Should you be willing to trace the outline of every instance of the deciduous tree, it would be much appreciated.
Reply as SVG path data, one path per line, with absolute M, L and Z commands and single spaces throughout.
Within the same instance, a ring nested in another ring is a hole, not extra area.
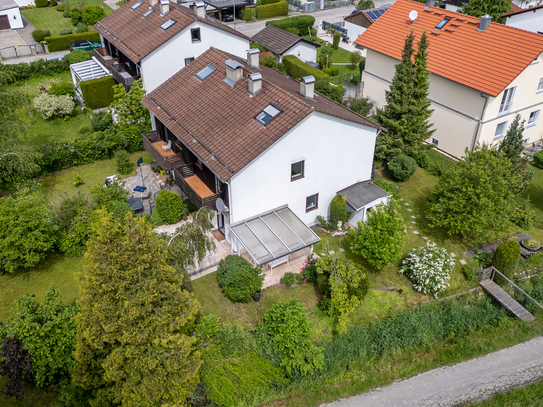
M 115 115 L 116 121 L 120 126 L 127 127 L 136 124 L 143 128 L 149 126 L 150 122 L 150 118 L 148 110 L 140 103 L 141 99 L 145 96 L 145 91 L 142 87 L 142 79 L 135 81 L 128 93 L 122 84 L 114 85 L 114 100 L 111 105 Z
M 463 4 L 461 9 L 462 13 L 476 17 L 481 17 L 487 14 L 493 17 L 492 21 L 503 24 L 505 21 L 500 16 L 512 10 L 511 3 L 509 0 L 471 0 L 468 2 Z

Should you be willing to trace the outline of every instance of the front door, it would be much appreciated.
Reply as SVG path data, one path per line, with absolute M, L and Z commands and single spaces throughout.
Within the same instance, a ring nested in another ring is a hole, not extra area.
M 217 224 L 218 228 L 223 234 L 225 233 L 224 216 L 222 213 L 218 213 L 217 216 Z

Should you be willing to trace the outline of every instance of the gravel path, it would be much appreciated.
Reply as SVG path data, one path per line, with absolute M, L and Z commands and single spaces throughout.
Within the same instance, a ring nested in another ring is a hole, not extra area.
M 543 337 L 540 336 L 527 342 L 474 359 L 454 365 L 429 371 L 409 379 L 397 382 L 385 388 L 380 388 L 368 393 L 334 402 L 328 405 L 334 407 L 378 407 L 415 406 L 419 407 L 440 406 L 459 406 L 469 403 L 479 401 L 513 388 L 543 379 Z

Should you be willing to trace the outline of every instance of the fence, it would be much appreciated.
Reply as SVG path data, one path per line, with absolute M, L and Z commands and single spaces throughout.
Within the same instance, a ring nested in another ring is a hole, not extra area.
M 360 97 L 362 93 L 361 86 L 360 78 L 360 74 L 347 74 L 339 77 L 339 82 L 344 88 L 344 94 L 350 97 L 356 98 Z
M 324 7 L 325 9 L 339 7 L 348 6 L 353 5 L 353 1 L 345 0 L 347 1 L 337 0 L 335 1 L 325 1 L 324 3 Z
M 44 54 L 45 52 L 41 45 L 15 45 L 17 46 L 12 46 L 0 49 L 0 59 L 7 59 L 34 55 L 39 54 Z
M 322 29 L 325 30 L 329 30 L 327 29 L 339 31 L 341 33 L 345 36 L 347 36 L 348 31 L 344 28 L 339 25 L 330 23 L 325 21 L 323 21 L 322 24 Z M 325 4 L 325 9 L 326 7 L 326 2 Z

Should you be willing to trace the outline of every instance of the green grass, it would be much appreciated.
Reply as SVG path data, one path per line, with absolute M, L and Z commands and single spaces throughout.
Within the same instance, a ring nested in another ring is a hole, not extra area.
M 90 5 L 96 5 L 103 8 L 107 16 L 108 15 L 113 11 L 113 10 L 101 0 L 83 0 L 84 3 Z M 80 0 L 66 0 L 67 3 L 70 4 Z
M 58 36 L 61 29 L 66 28 L 73 28 L 75 33 L 75 28 L 71 23 L 71 18 L 64 18 L 62 12 L 58 12 L 55 7 L 48 7 L 44 8 L 35 8 L 20 11 L 36 29 L 47 30 L 51 31 L 51 36 Z
M 522 407 L 539 406 L 543 405 L 543 381 L 540 381 L 527 386 L 522 387 L 499 394 L 488 400 L 471 405 L 471 407 Z
M 518 206 L 522 206 L 527 205 L 527 207 L 535 212 L 536 216 L 534 226 L 526 232 L 540 241 L 543 241 L 543 170 L 532 166 L 531 168 L 534 172 L 534 177 L 530 183 L 529 187 L 524 191 L 516 196 L 516 202 Z
M 332 56 L 333 63 L 350 63 L 351 61 L 351 52 L 343 49 L 342 48 L 338 48 L 338 49 L 333 51 Z
M 338 71 L 338 76 L 334 76 L 330 78 L 330 83 L 337 84 L 335 85 L 339 84 L 339 78 L 340 76 L 344 76 L 350 74 L 358 74 L 359 70 L 358 66 L 353 70 L 350 65 L 333 65 L 334 68 L 338 68 L 339 72 Z

